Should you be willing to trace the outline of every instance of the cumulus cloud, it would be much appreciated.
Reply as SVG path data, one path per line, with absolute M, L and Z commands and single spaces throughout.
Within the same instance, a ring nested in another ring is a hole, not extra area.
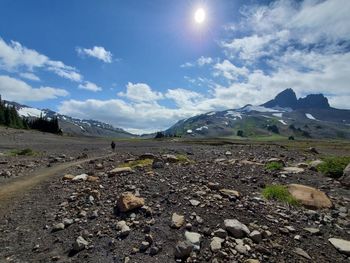
M 231 81 L 233 80 L 237 80 L 239 76 L 240 77 L 245 77 L 248 75 L 249 71 L 246 67 L 239 67 L 235 65 L 229 61 L 227 60 L 222 61 L 224 62 L 220 62 L 214 65 L 214 71 L 215 69 L 214 75 L 219 76 L 217 75 L 221 75 L 227 79 Z
M 121 97 L 124 97 L 131 100 L 131 101 L 142 102 L 156 101 L 163 98 L 163 97 L 162 93 L 158 92 L 152 90 L 151 87 L 144 83 L 138 83 L 132 84 L 134 83 L 129 82 L 126 87 L 126 92 L 120 92 L 117 94 Z
M 88 56 L 93 57 L 106 63 L 111 63 L 112 61 L 112 56 L 113 56 L 111 52 L 106 50 L 104 47 L 98 46 L 94 46 L 92 49 L 77 47 L 76 50 L 79 55 L 84 56 Z
M 102 90 L 102 88 L 98 86 L 94 83 L 87 81 L 83 82 L 85 83 L 79 84 L 78 88 L 81 89 L 90 91 L 97 92 Z
M 18 102 L 35 101 L 41 101 L 49 99 L 54 99 L 60 97 L 68 96 L 70 94 L 66 90 L 50 87 L 45 87 L 43 86 L 38 88 L 34 88 L 29 85 L 25 82 L 5 75 L 0 75 L 0 93 L 4 99 L 18 101 Z
M 0 68 L 10 72 L 23 69 L 21 68 L 32 71 L 37 68 L 39 68 L 53 72 L 59 76 L 73 81 L 81 81 L 82 77 L 78 71 L 73 67 L 65 65 L 63 62 L 51 60 L 46 56 L 37 52 L 37 51 L 27 48 L 23 46 L 18 42 L 14 41 L 7 43 L 0 37 Z

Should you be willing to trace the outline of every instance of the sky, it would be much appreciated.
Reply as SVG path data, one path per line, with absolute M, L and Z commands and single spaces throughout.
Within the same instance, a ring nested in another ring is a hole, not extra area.
M 77 118 L 99 120 L 138 134 L 163 130 L 180 120 L 211 111 L 237 108 L 249 104 L 257 105 L 265 102 L 286 88 L 293 88 L 299 97 L 312 93 L 322 93 L 327 96 L 332 107 L 350 109 L 350 0 L 279 0 L 275 1 L 243 0 L 178 0 L 174 1 L 156 0 L 149 1 L 137 0 L 38 0 L 34 1 L 20 0 L 0 0 L 0 93 L 4 99 L 16 101 L 37 108 L 46 108 Z M 196 21 L 196 14 L 198 10 L 205 14 L 203 21 Z

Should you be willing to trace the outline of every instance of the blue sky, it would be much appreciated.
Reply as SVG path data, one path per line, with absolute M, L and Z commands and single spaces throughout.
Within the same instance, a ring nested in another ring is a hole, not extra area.
M 53 0 L 49 1 L 1 0 L 0 5 L 0 93 L 5 99 L 14 100 L 39 108 L 49 108 L 74 117 L 97 119 L 139 133 L 165 129 L 180 119 L 209 111 L 239 107 L 248 103 L 257 104 L 262 103 L 284 89 L 293 88 L 299 97 L 309 93 L 324 93 L 329 97 L 332 107 L 349 108 L 350 90 L 350 51 L 350 2 L 346 0 L 264 1 L 222 0 L 132 1 Z M 195 23 L 194 14 L 200 7 L 206 12 L 206 18 L 202 24 Z

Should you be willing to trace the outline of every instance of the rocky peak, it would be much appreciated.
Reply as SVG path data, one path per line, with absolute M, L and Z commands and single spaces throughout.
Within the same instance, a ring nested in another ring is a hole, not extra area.
M 294 109 L 301 109 L 312 108 L 325 109 L 330 108 L 330 106 L 328 102 L 328 99 L 322 94 L 312 94 L 305 96 L 307 97 L 297 99 L 295 92 L 291 89 L 286 89 L 277 95 L 274 99 L 269 101 L 262 105 L 262 106 L 270 108 L 277 107 L 289 108 Z

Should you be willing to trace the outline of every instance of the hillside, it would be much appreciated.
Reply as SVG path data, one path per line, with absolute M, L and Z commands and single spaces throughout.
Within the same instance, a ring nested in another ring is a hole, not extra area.
M 181 120 L 164 132 L 166 135 L 170 135 L 198 137 L 226 137 L 249 138 L 269 137 L 286 138 L 291 137 L 295 138 L 340 139 L 350 139 L 350 110 L 343 110 L 330 107 L 328 99 L 321 94 L 311 94 L 303 98 L 297 98 L 293 90 L 287 89 L 280 93 L 273 99 L 259 106 L 247 105 L 242 108 L 211 112 L 195 116 L 185 120 Z

